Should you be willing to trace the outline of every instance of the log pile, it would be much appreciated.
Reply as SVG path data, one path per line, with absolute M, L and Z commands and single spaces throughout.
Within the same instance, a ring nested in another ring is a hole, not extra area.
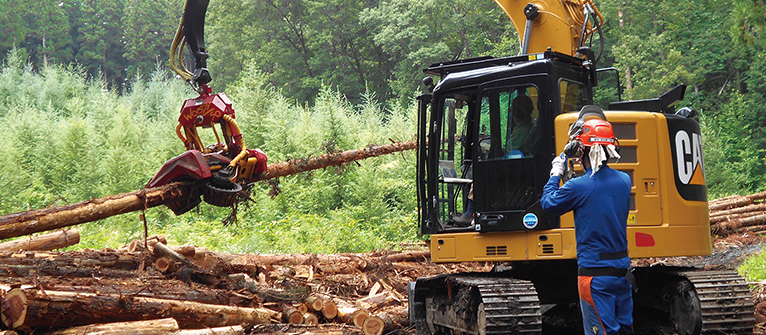
M 406 251 L 324 255 L 301 254 L 296 255 L 240 254 L 215 253 L 193 246 L 168 246 L 163 236 L 152 236 L 146 240 L 135 241 L 117 250 L 54 252 L 21 251 L 0 253 L 0 328 L 20 334 L 271 334 L 384 334 L 396 329 L 407 334 L 407 283 L 419 277 L 448 272 L 490 270 L 483 264 L 434 265 L 428 262 L 429 252 L 422 246 Z
M 766 232 L 766 191 L 743 196 L 735 195 L 709 201 L 709 214 L 712 234 L 724 236 L 735 233 L 751 233 L 756 234 Z

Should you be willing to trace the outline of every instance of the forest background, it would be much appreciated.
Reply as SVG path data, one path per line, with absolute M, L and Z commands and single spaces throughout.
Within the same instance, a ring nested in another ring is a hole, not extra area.
M 421 91 L 422 69 L 433 62 L 488 55 L 503 56 L 519 54 L 518 36 L 503 12 L 491 0 L 212 0 L 205 29 L 213 91 L 225 91 L 232 100 L 248 147 L 261 147 L 273 162 L 415 138 L 415 98 Z M 174 132 L 182 101 L 195 94 L 166 68 L 169 47 L 185 3 L 181 0 L 0 0 L 0 56 L 0 119 L 3 129 L 0 141 L 0 215 L 76 202 L 141 189 L 165 161 L 185 150 Z M 690 86 L 682 105 L 697 110 L 703 131 L 709 198 L 763 191 L 766 181 L 766 71 L 766 7 L 763 0 L 603 0 L 595 2 L 607 20 L 604 29 L 605 50 L 598 67 L 618 67 L 625 99 L 653 98 L 680 83 Z M 258 183 L 252 192 L 254 202 L 239 208 L 236 224 L 221 224 L 230 211 L 202 204 L 197 210 L 175 218 L 165 207 L 147 211 L 150 234 L 167 234 L 174 244 L 194 244 L 227 252 L 361 252 L 417 240 L 413 152 L 365 160 L 342 168 L 320 170 L 280 179 L 278 183 Z M 77 248 L 119 247 L 144 233 L 136 212 L 82 226 L 83 241 Z M 595 98 L 601 107 L 617 99 L 614 78 L 603 80 Z

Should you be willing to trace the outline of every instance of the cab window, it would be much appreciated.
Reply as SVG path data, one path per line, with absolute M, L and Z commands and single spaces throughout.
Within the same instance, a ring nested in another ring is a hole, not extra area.
M 478 160 L 515 159 L 532 157 L 539 137 L 537 130 L 537 121 L 539 116 L 538 101 L 538 90 L 534 85 L 485 91 L 482 95 L 480 112 L 479 133 L 479 149 Z
M 579 111 L 582 107 L 588 103 L 587 100 L 586 89 L 583 84 L 562 79 L 559 84 L 559 86 L 561 97 L 561 106 L 562 108 L 561 113 L 565 113 L 575 111 Z

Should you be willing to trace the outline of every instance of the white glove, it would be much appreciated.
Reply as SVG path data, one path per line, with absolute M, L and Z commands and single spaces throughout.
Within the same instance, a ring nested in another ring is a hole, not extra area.
M 563 154 L 560 155 L 555 157 L 551 163 L 552 167 L 550 172 L 550 176 L 557 176 L 562 177 L 566 169 L 566 159 Z

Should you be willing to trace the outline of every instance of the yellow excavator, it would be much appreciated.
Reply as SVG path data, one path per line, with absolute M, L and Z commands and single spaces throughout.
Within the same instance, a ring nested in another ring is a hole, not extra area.
M 605 112 L 592 103 L 599 76 L 618 70 L 596 68 L 603 46 L 603 18 L 591 0 L 495 0 L 513 23 L 521 39 L 521 52 L 519 56 L 474 58 L 433 64 L 423 71 L 430 75 L 422 81 L 428 92 L 419 96 L 417 170 L 420 234 L 429 235 L 432 262 L 496 262 L 490 273 L 447 274 L 419 279 L 410 285 L 410 321 L 421 334 L 582 334 L 576 282 L 577 272 L 574 220 L 571 213 L 559 217 L 543 212 L 539 201 L 550 170 L 550 162 L 567 144 L 572 123 L 597 115 L 613 124 L 622 159 L 609 165 L 631 176 L 631 208 L 628 220 L 629 256 L 633 259 L 660 257 L 699 256 L 712 254 L 700 128 L 691 107 L 675 108 L 683 98 L 686 86 L 681 85 L 654 99 L 611 102 Z M 678 334 L 750 334 L 755 322 L 747 284 L 736 272 L 706 270 L 689 267 L 654 266 L 633 268 L 636 281 L 634 318 L 636 333 L 657 333 L 655 327 L 665 327 Z

